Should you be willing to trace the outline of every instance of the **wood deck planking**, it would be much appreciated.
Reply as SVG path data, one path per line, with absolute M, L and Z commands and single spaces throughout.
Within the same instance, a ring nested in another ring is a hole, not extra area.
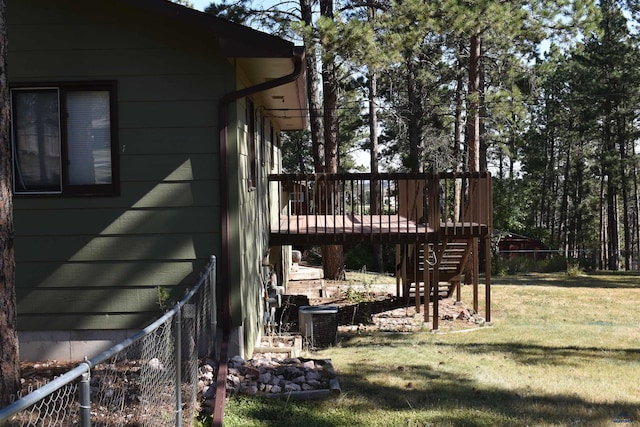
M 278 224 L 272 224 L 271 235 L 272 244 L 296 244 L 303 243 L 324 244 L 365 241 L 396 243 L 411 242 L 424 242 L 433 240 L 436 235 L 436 231 L 433 227 L 396 215 L 294 215 L 290 216 L 282 216 Z M 477 237 L 483 236 L 489 229 L 486 225 L 470 222 L 453 223 L 444 221 L 440 226 L 438 235 L 444 236 Z

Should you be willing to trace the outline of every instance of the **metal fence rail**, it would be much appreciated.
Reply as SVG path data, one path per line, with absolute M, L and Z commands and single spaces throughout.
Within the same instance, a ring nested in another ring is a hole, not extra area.
M 0 411 L 0 426 L 31 426 L 35 427 L 56 426 L 105 426 L 190 426 L 194 423 L 197 407 L 198 361 L 200 357 L 211 356 L 214 350 L 216 325 L 215 285 L 216 258 L 212 257 L 201 278 L 186 296 L 163 316 L 136 334 L 90 360 L 86 360 L 73 369 L 25 396 Z

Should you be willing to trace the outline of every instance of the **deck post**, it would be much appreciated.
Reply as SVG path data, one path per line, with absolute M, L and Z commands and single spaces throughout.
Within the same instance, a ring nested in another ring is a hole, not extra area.
M 485 318 L 486 322 L 491 322 L 491 257 L 491 240 L 490 235 L 485 236 L 485 297 L 485 308 L 486 314 Z
M 429 179 L 428 192 L 428 202 L 429 206 L 428 223 L 433 230 L 433 245 L 434 251 L 439 254 L 439 246 L 441 234 L 441 225 L 442 213 L 440 203 L 440 182 L 439 175 L 432 174 L 427 178 Z M 430 292 L 432 289 L 433 295 L 433 315 L 432 330 L 437 330 L 439 326 L 439 271 L 441 260 L 441 255 L 435 261 L 433 268 L 433 273 L 431 279 Z
M 400 287 L 402 271 L 401 258 L 401 245 L 397 244 L 395 246 L 395 267 L 396 289 L 396 297 L 401 297 L 400 291 Z
M 433 315 L 432 330 L 438 330 L 439 326 L 439 276 L 440 260 L 436 260 L 433 267 L 433 272 L 430 283 L 429 288 L 430 293 L 433 292 Z M 434 248 L 438 248 L 439 238 L 438 234 L 436 234 L 434 242 L 433 241 Z
M 410 297 L 409 292 L 410 284 L 408 281 L 407 272 L 407 268 L 409 252 L 409 247 L 406 243 L 402 245 L 403 250 L 402 255 L 402 284 L 403 292 L 402 296 L 405 300 L 405 305 L 408 306 Z
M 423 251 L 424 255 L 423 260 L 423 266 L 424 300 L 424 322 L 427 323 L 429 322 L 429 318 L 430 308 L 429 310 L 431 287 L 429 269 L 429 265 L 428 254 L 429 246 L 428 242 L 423 244 Z
M 472 246 L 471 271 L 473 290 L 473 308 L 475 313 L 479 313 L 479 307 L 478 270 L 478 241 L 475 237 L 471 241 Z
M 415 284 L 414 291 L 416 313 L 420 313 L 420 307 L 421 303 L 420 296 L 420 290 L 419 271 L 420 267 L 419 260 L 419 245 L 417 242 L 413 245 L 414 247 L 414 257 L 413 270 L 414 268 L 413 276 Z

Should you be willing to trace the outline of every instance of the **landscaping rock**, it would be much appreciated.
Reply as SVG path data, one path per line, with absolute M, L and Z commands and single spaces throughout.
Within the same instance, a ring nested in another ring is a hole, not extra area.
M 246 361 L 238 356 L 228 361 L 228 371 L 225 385 L 228 394 L 236 394 L 255 395 L 260 393 L 270 396 L 275 396 L 285 393 L 291 395 L 295 398 L 303 398 L 308 395 L 312 398 L 318 398 L 320 392 L 326 391 L 326 395 L 339 391 L 339 386 L 331 363 L 327 360 L 308 360 L 300 358 L 287 358 L 280 360 L 275 360 L 268 356 L 258 355 L 253 359 Z M 204 402 L 204 407 L 212 407 L 212 401 L 215 395 L 215 369 L 211 364 L 201 366 L 199 370 L 198 387 Z

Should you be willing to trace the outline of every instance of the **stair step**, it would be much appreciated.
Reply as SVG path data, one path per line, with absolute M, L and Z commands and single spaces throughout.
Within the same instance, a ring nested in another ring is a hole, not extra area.
M 431 250 L 428 250 L 426 245 L 419 245 L 413 254 L 415 262 L 418 263 L 417 268 L 417 272 L 409 265 L 407 269 L 407 280 L 413 282 L 417 279 L 421 279 L 424 275 L 425 256 L 427 256 L 427 262 L 433 262 L 433 252 L 437 258 L 438 272 L 439 278 L 442 283 L 439 288 L 440 295 L 444 292 L 448 295 L 452 288 L 448 282 L 454 280 L 458 280 L 463 269 L 462 262 L 468 252 L 468 242 L 457 240 L 455 241 L 442 242 Z M 435 266 L 429 264 L 429 271 L 433 274 Z M 416 291 L 412 290 L 413 296 Z
M 438 291 L 438 296 L 445 297 L 449 296 L 450 290 L 450 286 L 448 282 L 439 282 Z M 415 282 L 412 282 L 409 289 L 409 298 L 415 298 Z M 420 282 L 420 296 L 424 298 L 424 289 L 423 282 Z

